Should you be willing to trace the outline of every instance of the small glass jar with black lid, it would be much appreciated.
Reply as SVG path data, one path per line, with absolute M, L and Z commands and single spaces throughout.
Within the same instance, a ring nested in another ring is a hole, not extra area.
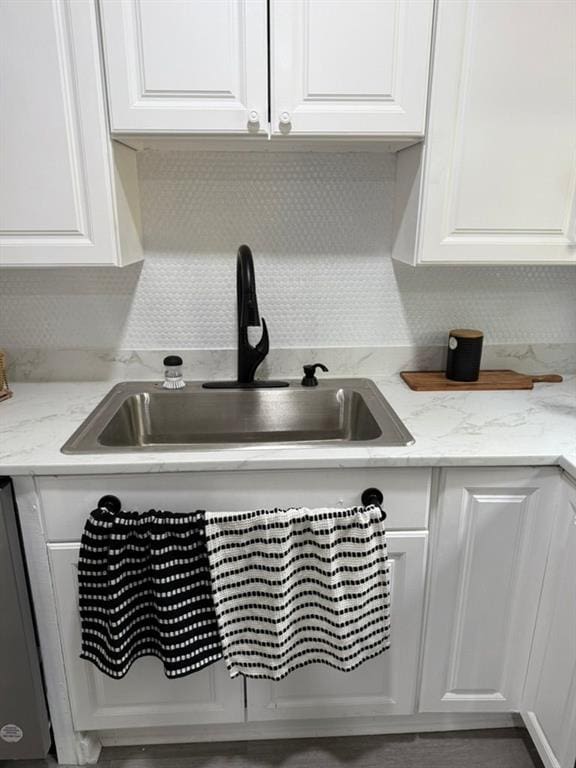
M 162 383 L 162 387 L 166 389 L 179 389 L 185 387 L 185 382 L 183 376 L 183 362 L 181 357 L 177 355 L 169 355 L 163 359 L 164 369 L 164 380 Z

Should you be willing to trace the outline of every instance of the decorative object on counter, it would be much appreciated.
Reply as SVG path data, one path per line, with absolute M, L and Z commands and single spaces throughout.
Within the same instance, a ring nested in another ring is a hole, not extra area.
M 204 534 L 204 513 L 176 514 L 166 511 L 132 512 L 122 511 L 118 497 L 104 496 L 87 520 L 82 538 L 78 565 L 79 603 L 82 633 L 81 658 L 93 662 L 104 674 L 117 679 L 123 677 L 137 658 L 150 655 L 161 658 L 167 678 L 183 677 L 209 665 L 223 657 L 211 590 L 209 567 Z
M 237 381 L 217 381 L 204 383 L 202 387 L 219 389 L 240 388 L 273 388 L 289 386 L 288 382 L 269 380 L 255 380 L 256 371 L 266 357 L 269 351 L 269 337 L 267 327 L 264 318 L 260 319 L 258 308 L 253 258 L 251 250 L 247 245 L 240 245 L 237 254 L 237 326 L 238 338 Z M 263 332 L 260 341 L 253 347 L 248 337 L 248 328 L 262 326 Z
M 296 669 L 314 663 L 323 663 L 342 671 L 350 671 L 390 647 L 390 578 L 382 511 L 378 505 L 369 507 L 271 510 L 222 514 L 206 513 L 206 537 L 212 577 L 214 599 L 225 661 L 231 676 L 280 680 Z
M 309 387 L 314 387 L 318 386 L 318 380 L 315 374 L 317 368 L 319 368 L 324 372 L 329 372 L 329 370 L 324 364 L 320 363 L 313 364 L 303 365 L 304 376 L 301 382 L 302 386 Z
M 446 378 L 451 380 L 469 382 L 477 381 L 479 376 L 483 341 L 484 336 L 482 331 L 467 329 L 457 329 L 449 332 L 446 372 Z
M 417 391 L 427 391 L 474 390 L 478 391 L 501 390 L 524 390 L 533 389 L 535 383 L 559 383 L 563 381 L 562 375 L 554 374 L 532 375 L 519 373 L 511 370 L 484 370 L 480 372 L 478 380 L 473 382 L 455 381 L 447 379 L 443 371 L 416 371 L 412 372 L 404 371 L 400 374 L 402 378 L 411 389 Z
M 166 389 L 180 389 L 186 386 L 183 376 L 182 366 L 183 362 L 181 357 L 176 355 L 171 355 L 164 358 L 163 363 L 165 368 L 164 375 L 164 380 L 162 383 L 162 387 Z
M 0 350 L 0 401 L 10 398 L 13 394 L 9 387 L 6 375 L 5 366 L 5 353 Z

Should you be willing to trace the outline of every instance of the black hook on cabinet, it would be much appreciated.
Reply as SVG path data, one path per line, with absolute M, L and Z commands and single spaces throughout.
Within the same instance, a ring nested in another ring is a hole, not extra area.
M 98 503 L 98 508 L 105 509 L 115 514 L 121 511 L 122 507 L 121 501 L 117 496 L 111 495 L 106 495 L 101 497 Z
M 382 520 L 385 520 L 387 516 L 382 507 L 384 497 L 381 491 L 377 488 L 371 487 L 364 490 L 361 496 L 361 501 L 364 507 L 375 506 L 380 508 L 382 515 Z

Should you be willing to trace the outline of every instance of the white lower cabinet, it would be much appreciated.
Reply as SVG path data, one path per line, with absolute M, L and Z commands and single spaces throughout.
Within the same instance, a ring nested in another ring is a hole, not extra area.
M 325 666 L 309 667 L 292 675 L 274 689 L 265 682 L 248 686 L 248 716 L 255 721 L 279 718 L 323 718 L 348 715 L 403 714 L 415 711 L 417 676 L 424 594 L 427 527 L 431 472 L 426 468 L 395 469 L 365 469 L 219 472 L 153 476 L 124 475 L 79 477 L 44 477 L 37 481 L 55 598 L 62 653 L 74 726 L 79 731 L 117 730 L 127 728 L 181 726 L 244 722 L 246 712 L 243 680 L 231 680 L 223 662 L 179 680 L 167 680 L 160 661 L 152 657 L 137 660 L 123 680 L 114 680 L 100 673 L 92 664 L 79 658 L 81 637 L 77 595 L 77 569 L 79 541 L 86 517 L 105 493 L 117 494 L 126 509 L 164 508 L 180 513 L 195 509 L 237 510 L 281 506 L 348 506 L 359 502 L 363 489 L 376 485 L 384 492 L 393 585 L 392 616 L 393 626 L 392 649 L 350 673 L 339 673 Z M 284 697 L 291 702 L 284 708 Z
M 519 710 L 527 669 L 554 514 L 559 480 L 556 470 L 508 469 L 450 469 L 445 472 L 440 486 L 439 507 L 431 535 L 431 569 L 420 709 L 424 712 L 498 712 Z
M 391 560 L 392 599 L 391 614 L 392 633 L 390 649 L 352 672 L 341 672 L 322 665 L 313 665 L 300 669 L 279 682 L 249 680 L 247 684 L 247 716 L 249 721 L 290 720 L 408 714 L 415 712 L 424 592 L 427 532 L 392 532 L 387 536 L 389 556 Z
M 191 676 L 173 680 L 166 679 L 161 661 L 150 656 L 137 660 L 123 679 L 115 680 L 99 672 L 94 665 L 79 658 L 80 646 L 80 625 L 77 594 L 77 565 L 79 550 L 79 543 L 49 544 L 49 555 L 57 607 L 57 616 L 74 726 L 79 730 L 117 729 L 150 726 L 169 726 L 242 722 L 244 718 L 244 693 L 242 680 L 231 680 L 223 662 L 215 664 Z
M 176 726 L 202 726 L 188 731 L 191 739 L 268 737 L 299 735 L 304 723 L 341 733 L 345 719 L 417 714 L 423 719 L 441 716 L 450 728 L 462 712 L 521 713 L 547 768 L 573 768 L 576 751 L 576 488 L 560 478 L 557 468 L 499 468 L 439 469 L 427 533 L 431 472 L 424 469 L 363 469 L 198 473 L 169 476 L 47 477 L 36 480 L 36 492 L 18 501 L 42 530 L 40 546 L 44 557 L 47 549 L 55 606 L 54 619 L 38 611 L 39 630 L 54 638 L 45 664 L 60 665 L 58 673 L 65 681 L 72 731 L 55 731 L 58 748 L 64 755 L 68 738 L 83 738 L 82 732 L 91 732 L 95 742 L 112 732 L 132 743 L 146 740 L 146 729 L 122 737 L 122 730 L 155 728 L 155 740 L 173 741 Z M 160 506 L 178 511 L 200 508 L 237 510 L 278 504 L 351 504 L 368 485 L 382 488 L 388 513 L 388 548 L 392 566 L 392 648 L 347 674 L 319 664 L 300 669 L 280 682 L 231 680 L 223 662 L 180 680 L 167 680 L 159 659 L 140 658 L 122 680 L 112 680 L 81 659 L 76 567 L 83 519 L 104 492 L 116 493 L 132 510 Z M 389 728 L 389 722 L 374 720 L 372 729 Z
M 77 579 L 78 543 L 49 544 L 50 565 L 56 596 L 58 620 L 74 723 L 78 730 L 104 730 L 150 726 L 172 726 L 244 722 L 244 693 L 242 680 L 230 678 L 223 662 L 181 680 L 167 680 L 162 665 L 155 657 L 137 660 L 123 680 L 114 680 L 99 672 L 91 663 L 80 659 L 80 626 L 77 595 Z M 339 672 L 323 665 L 312 665 L 294 673 L 281 682 L 247 681 L 247 718 L 253 721 L 409 714 L 416 711 L 417 678 L 424 594 L 427 532 L 391 532 L 388 539 L 392 586 L 392 640 L 390 649 L 350 673 Z
M 563 492 L 549 555 L 544 586 L 541 599 L 522 712 L 525 723 L 537 747 L 546 768 L 572 768 L 576 763 L 576 486 L 564 480 Z

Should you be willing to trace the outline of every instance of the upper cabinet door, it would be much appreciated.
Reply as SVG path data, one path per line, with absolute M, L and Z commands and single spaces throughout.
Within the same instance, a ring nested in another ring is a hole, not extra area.
M 0 4 L 0 45 L 2 137 L 0 143 L 0 265 L 5 266 L 59 266 L 120 265 L 142 258 L 140 246 L 135 153 L 124 146 L 113 153 L 107 129 L 95 4 L 74 0 L 3 0 Z
M 100 0 L 112 131 L 119 133 L 194 133 L 267 133 L 267 23 L 266 0 L 114 0 Z
M 274 134 L 301 135 L 420 135 L 424 133 L 433 8 L 433 0 L 271 0 L 271 58 L 272 100 L 271 129 Z
M 439 4 L 422 202 L 419 261 L 429 263 L 557 263 L 576 262 L 575 201 L 576 177 L 576 3 L 566 0 L 440 0 Z

